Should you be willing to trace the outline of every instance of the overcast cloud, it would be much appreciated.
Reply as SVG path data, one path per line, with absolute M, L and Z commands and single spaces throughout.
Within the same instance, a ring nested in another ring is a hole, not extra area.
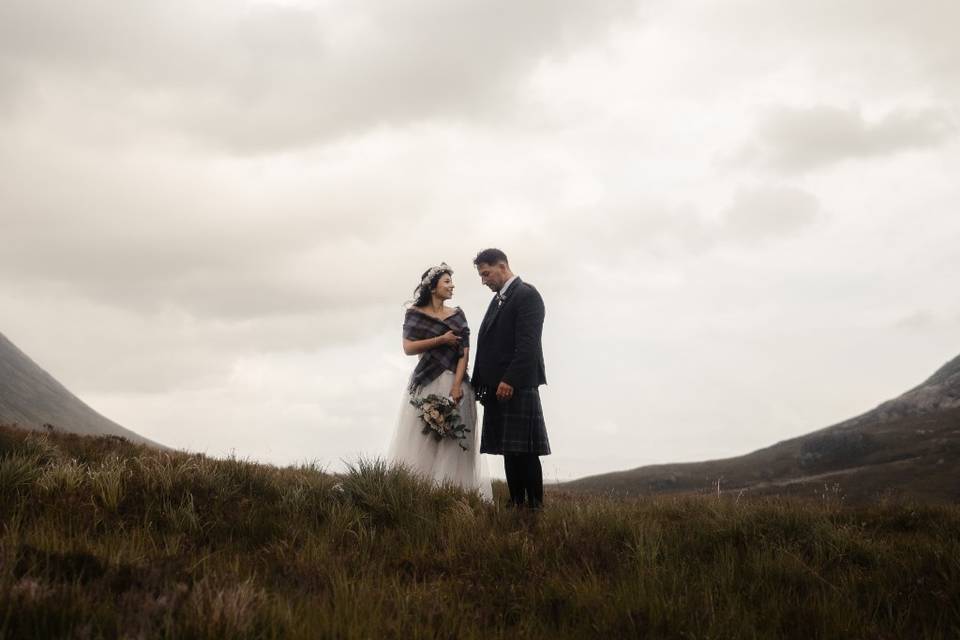
M 500 1 L 452 3 L 441 0 L 414 0 L 362 5 L 347 2 L 273 3 L 218 1 L 199 4 L 187 1 L 118 3 L 109 1 L 69 4 L 45 0 L 8 2 L 0 12 L 0 48 L 19 79 L 40 94 L 48 83 L 61 83 L 84 108 L 100 110 L 104 94 L 114 96 L 111 112 L 146 124 L 171 128 L 188 136 L 241 153 L 263 153 L 291 147 L 303 147 L 377 126 L 510 113 L 522 78 L 544 57 L 563 57 L 568 50 L 604 33 L 616 19 L 630 18 L 635 6 L 626 0 L 605 0 L 587 5 L 574 1 L 538 0 L 521 4 Z
M 858 109 L 844 109 L 820 106 L 809 108 L 778 108 L 767 115 L 761 124 L 755 140 L 742 151 L 741 160 L 747 163 L 754 163 L 786 173 L 797 173 L 819 168 L 850 159 L 891 155 L 902 151 L 917 150 L 945 143 L 955 135 L 957 129 L 949 113 L 942 109 L 930 109 L 914 111 L 893 111 L 873 122 L 866 121 Z
M 0 330 L 100 412 L 152 439 L 177 447 L 284 463 L 313 457 L 337 469 L 345 457 L 383 454 L 412 363 L 398 348 L 402 309 L 424 268 L 443 260 L 455 267 L 456 299 L 476 327 L 489 298 L 471 269 L 472 255 L 487 245 L 506 249 L 518 273 L 538 286 L 547 302 L 545 409 L 556 455 L 547 460 L 548 477 L 566 478 L 644 464 L 732 456 L 842 420 L 914 385 L 960 350 L 960 301 L 952 294 L 959 269 L 960 47 L 953 31 L 960 14 L 956 2 L 871 0 L 784 5 L 755 0 L 727 2 L 392 2 L 12 2 L 0 6 Z

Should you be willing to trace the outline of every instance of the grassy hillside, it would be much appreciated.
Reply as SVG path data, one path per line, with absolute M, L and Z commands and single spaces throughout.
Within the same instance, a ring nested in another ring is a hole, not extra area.
M 787 638 L 943 638 L 960 636 L 960 506 L 917 506 L 891 501 L 860 507 L 847 507 L 831 492 L 816 501 L 711 497 L 616 499 L 554 494 L 538 518 L 508 511 L 452 489 L 432 489 L 407 474 L 369 462 L 338 478 L 311 467 L 283 468 L 148 449 L 118 439 L 40 434 L 0 427 L 0 637 L 7 638 L 494 638 L 520 637 Z

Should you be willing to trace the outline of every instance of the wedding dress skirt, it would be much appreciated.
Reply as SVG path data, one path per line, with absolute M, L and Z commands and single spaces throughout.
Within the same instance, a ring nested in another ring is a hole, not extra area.
M 416 408 L 410 404 L 411 395 L 404 393 L 397 425 L 388 452 L 388 460 L 393 463 L 403 464 L 414 472 L 431 479 L 438 484 L 453 484 L 471 491 L 478 491 L 485 500 L 492 501 L 492 492 L 490 479 L 479 451 L 480 437 L 474 391 L 468 383 L 463 383 L 464 395 L 459 405 L 460 414 L 464 424 L 470 429 L 465 440 L 443 439 L 439 441 L 431 435 L 422 433 L 423 423 Z M 421 397 L 430 395 L 449 396 L 454 380 L 454 372 L 444 371 L 440 376 L 419 390 L 416 396 Z M 465 452 L 461 444 L 468 448 Z

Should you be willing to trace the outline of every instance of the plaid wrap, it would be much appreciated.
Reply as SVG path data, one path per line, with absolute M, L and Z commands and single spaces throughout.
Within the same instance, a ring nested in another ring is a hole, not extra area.
M 403 338 L 411 340 L 421 340 L 440 336 L 451 330 L 461 339 L 457 345 L 446 345 L 429 350 L 421 354 L 418 364 L 411 376 L 408 388 L 411 394 L 415 394 L 416 390 L 436 379 L 445 370 L 456 372 L 458 362 L 464 353 L 464 349 L 470 347 L 470 330 L 464 312 L 459 308 L 450 316 L 444 320 L 437 319 L 412 307 L 406 311 L 403 327 Z M 470 381 L 465 371 L 464 381 Z
M 484 410 L 480 453 L 501 455 L 505 454 L 524 453 L 547 455 L 551 454 L 538 388 L 520 388 L 515 390 L 511 399 L 505 402 L 500 402 L 493 398 L 483 403 Z

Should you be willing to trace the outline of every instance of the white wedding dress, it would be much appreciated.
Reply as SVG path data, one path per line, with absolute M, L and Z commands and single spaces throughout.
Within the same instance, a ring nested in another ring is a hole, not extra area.
M 388 461 L 402 464 L 414 472 L 431 479 L 438 484 L 452 484 L 470 491 L 477 491 L 485 501 L 492 501 L 492 489 L 485 462 L 479 452 L 480 437 L 474 391 L 469 383 L 463 382 L 464 395 L 459 406 L 462 421 L 470 430 L 465 440 L 443 439 L 439 441 L 431 435 L 422 433 L 423 423 L 416 408 L 410 404 L 411 396 L 406 391 L 403 397 L 396 428 L 388 452 Z M 454 380 L 454 372 L 444 371 L 437 378 L 418 390 L 417 397 L 430 395 L 449 396 Z M 467 447 L 466 451 L 461 448 L 461 444 Z

